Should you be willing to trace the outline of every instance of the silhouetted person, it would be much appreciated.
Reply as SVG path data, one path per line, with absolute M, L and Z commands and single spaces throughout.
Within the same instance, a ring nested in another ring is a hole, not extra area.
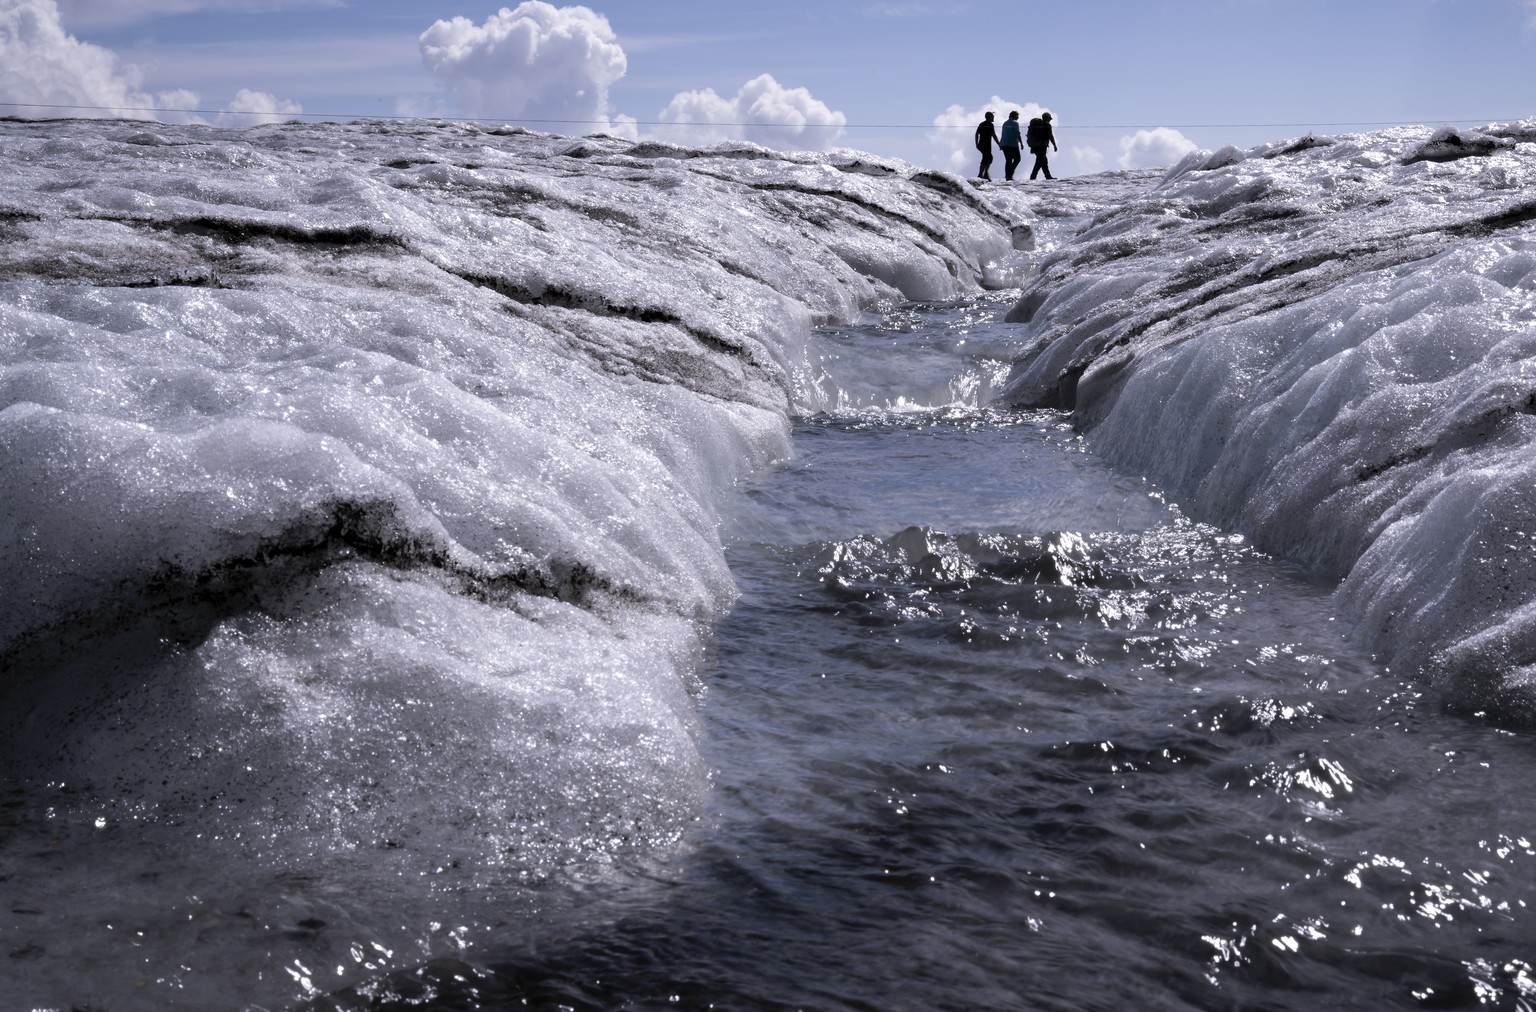
M 1022 160 L 1021 148 L 1022 144 L 1018 111 L 1011 111 L 1007 122 L 1002 127 L 999 144 L 1004 154 L 1005 164 L 1005 180 L 1013 181 L 1015 170 Z
M 1047 147 L 1058 150 L 1051 125 L 1052 115 L 1048 111 L 1040 117 L 1031 120 L 1027 131 L 1026 140 L 1030 151 L 1036 156 L 1030 177 L 1033 181 L 1042 171 L 1047 179 L 1053 179 L 1049 169 L 1047 154 Z
M 998 140 L 993 122 L 994 114 L 988 110 L 982 123 L 978 124 L 975 133 L 975 143 L 977 148 L 981 153 L 981 159 L 978 178 L 990 180 L 989 167 L 993 161 L 992 146 L 993 142 Z

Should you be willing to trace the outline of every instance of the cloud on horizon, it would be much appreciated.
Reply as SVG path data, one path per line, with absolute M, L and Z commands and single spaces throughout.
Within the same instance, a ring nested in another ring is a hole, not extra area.
M 1092 174 L 1104 169 L 1105 156 L 1098 148 L 1090 146 L 1073 146 L 1067 150 L 1076 163 L 1076 167 L 1083 173 Z
M 1198 145 L 1175 129 L 1160 127 L 1152 130 L 1140 130 L 1133 134 L 1121 138 L 1119 144 L 1121 153 L 1118 164 L 1122 169 L 1142 168 L 1172 165 L 1190 152 L 1198 149 Z
M 5 0 L 0 3 L 0 104 L 6 115 L 50 117 L 100 115 L 99 109 L 111 109 L 124 118 L 153 119 L 158 98 L 139 90 L 141 77 L 134 67 L 120 67 L 114 53 L 101 47 L 81 42 L 63 30 L 55 0 Z
M 699 145 L 739 139 L 778 149 L 821 150 L 832 146 L 845 133 L 846 116 L 814 98 L 806 88 L 785 88 L 766 72 L 744 84 L 730 100 L 709 89 L 678 93 L 658 117 L 668 126 L 656 131 L 660 136 L 683 143 Z
M 281 122 L 302 111 L 302 107 L 297 103 L 281 101 L 267 93 L 241 89 L 231 103 L 216 117 L 215 124 L 224 127 L 242 128 Z
M 199 94 L 183 88 L 151 94 L 141 90 L 142 75 L 136 66 L 122 65 L 112 50 L 80 41 L 64 30 L 56 0 L 0 0 L 0 111 L 7 115 L 44 118 L 113 116 L 176 123 L 202 123 Z M 218 118 L 220 125 L 253 125 L 303 111 L 299 105 L 244 88 Z

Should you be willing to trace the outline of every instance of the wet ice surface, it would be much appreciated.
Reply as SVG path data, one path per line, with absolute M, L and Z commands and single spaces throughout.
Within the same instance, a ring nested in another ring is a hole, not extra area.
M 1371 642 L 1400 665 L 1425 669 L 1459 706 L 1529 718 L 1528 668 L 1536 658 L 1531 592 L 1536 586 L 1532 487 L 1536 399 L 1529 362 L 1536 335 L 1536 122 L 1478 131 L 1407 129 L 1191 155 L 1153 189 L 1100 214 L 1048 263 L 1011 315 L 1029 324 L 1041 344 L 1016 367 L 1005 396 L 1012 404 L 1071 404 L 1099 453 L 1164 485 L 1199 517 L 1251 534 L 1260 544 L 1343 578 L 1347 613 L 1364 621 Z
M 953 179 L 845 156 L 791 159 L 746 146 L 712 152 L 426 124 L 293 125 L 248 131 L 71 122 L 0 125 L 0 465 L 7 478 L 0 496 L 0 746 L 7 792 L 0 855 L 16 1001 L 153 1008 L 289 1002 L 379 969 L 458 949 L 509 909 L 561 904 L 526 889 L 602 878 L 612 862 L 673 847 L 707 787 L 690 690 L 708 627 L 735 595 L 717 533 L 721 500 L 734 481 L 788 451 L 787 376 L 814 324 L 847 321 L 881 301 L 954 297 L 1009 252 L 1008 221 Z

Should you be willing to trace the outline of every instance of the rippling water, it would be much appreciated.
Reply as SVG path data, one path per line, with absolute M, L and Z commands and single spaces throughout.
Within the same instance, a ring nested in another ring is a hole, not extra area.
M 863 378 L 948 356 L 959 395 L 981 397 L 996 373 L 988 342 L 995 306 L 982 302 L 904 311 L 878 325 L 825 335 L 822 377 L 842 401 L 797 426 L 797 458 L 744 491 L 729 550 L 742 595 L 703 668 L 704 752 L 716 772 L 712 802 L 684 848 L 630 885 L 533 932 L 477 964 L 443 963 L 364 989 L 375 1007 L 845 1009 L 1529 1008 L 1536 1003 L 1531 902 L 1536 901 L 1536 831 L 1526 785 L 1536 779 L 1530 739 L 1442 711 L 1428 695 L 1354 648 L 1331 606 L 1331 587 L 1223 532 L 1190 521 L 1143 482 L 1106 469 L 1060 415 L 953 406 L 927 409 L 838 375 L 850 362 L 873 361 Z

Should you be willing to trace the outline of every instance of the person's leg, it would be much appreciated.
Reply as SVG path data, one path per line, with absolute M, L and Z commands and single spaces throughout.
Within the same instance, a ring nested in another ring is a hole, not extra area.
M 1045 160 L 1045 156 L 1039 152 L 1035 152 L 1035 159 L 1030 176 L 1030 180 L 1036 179 Z
M 1005 178 L 1009 181 L 1013 180 L 1015 171 L 1022 160 L 1019 148 L 1015 147 L 1004 147 L 1005 159 Z

